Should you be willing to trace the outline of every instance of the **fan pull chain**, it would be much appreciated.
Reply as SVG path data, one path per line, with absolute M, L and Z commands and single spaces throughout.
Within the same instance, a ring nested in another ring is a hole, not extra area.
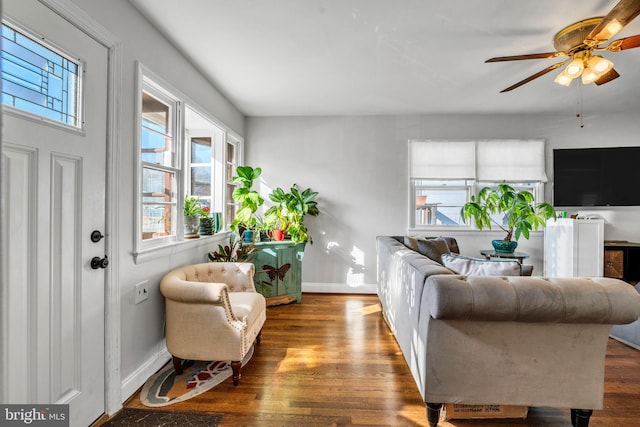
M 576 116 L 579 120 L 580 128 L 584 128 L 583 111 L 583 93 L 582 86 L 578 80 L 579 79 L 575 79 L 577 89 L 578 93 L 577 98 L 577 109 Z

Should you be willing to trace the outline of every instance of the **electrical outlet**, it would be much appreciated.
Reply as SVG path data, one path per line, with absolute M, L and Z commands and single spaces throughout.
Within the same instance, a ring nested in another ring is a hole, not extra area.
M 147 299 L 148 299 L 149 295 L 148 288 L 148 280 L 145 280 L 135 285 L 135 304 L 138 304 Z

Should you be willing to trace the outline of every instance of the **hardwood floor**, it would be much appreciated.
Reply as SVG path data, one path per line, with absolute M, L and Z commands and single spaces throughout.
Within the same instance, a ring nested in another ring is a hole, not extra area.
M 216 412 L 224 414 L 221 426 L 427 426 L 424 404 L 398 347 L 381 316 L 377 297 L 373 295 L 348 295 L 304 294 L 302 304 L 269 307 L 263 333 L 262 344 L 258 346 L 251 360 L 243 369 L 239 387 L 233 387 L 230 379 L 212 390 L 190 400 L 159 409 L 190 411 Z M 640 426 L 640 351 L 610 339 L 607 356 L 604 409 L 595 411 L 591 419 L 590 427 Z M 570 427 L 569 409 L 532 408 L 525 420 L 452 420 L 438 423 L 440 427 L 522 426 Z M 124 406 L 143 408 L 136 393 Z

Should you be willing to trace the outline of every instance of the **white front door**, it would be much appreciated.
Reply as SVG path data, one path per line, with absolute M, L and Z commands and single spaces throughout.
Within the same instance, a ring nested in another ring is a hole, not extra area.
M 5 262 L 2 273 L 4 286 L 1 295 L 2 345 L 0 349 L 0 402 L 17 404 L 46 403 L 70 404 L 71 426 L 88 426 L 105 411 L 104 339 L 105 271 L 100 265 L 91 266 L 91 258 L 105 259 L 105 238 L 92 242 L 91 233 L 95 230 L 105 235 L 105 207 L 107 127 L 107 86 L 108 52 L 106 48 L 36 0 L 4 0 L 2 12 L 7 21 L 32 31 L 54 46 L 78 59 L 82 65 L 82 128 L 73 130 L 2 109 L 2 181 L 3 255 Z M 46 84 L 59 84 L 49 77 Z

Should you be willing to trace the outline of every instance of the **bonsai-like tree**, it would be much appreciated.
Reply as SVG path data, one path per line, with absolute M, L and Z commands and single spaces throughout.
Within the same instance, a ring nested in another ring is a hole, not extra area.
M 518 191 L 507 184 L 499 184 L 496 188 L 486 187 L 482 188 L 476 197 L 472 196 L 470 201 L 461 208 L 461 216 L 465 221 L 473 217 L 479 229 L 492 228 L 492 223 L 496 225 L 506 233 L 504 241 L 518 240 L 522 236 L 529 240 L 530 232 L 546 225 L 546 220 L 557 217 L 554 209 L 549 203 L 534 203 L 534 197 L 532 193 L 526 190 Z M 499 223 L 492 218 L 493 214 L 504 214 L 504 223 Z

